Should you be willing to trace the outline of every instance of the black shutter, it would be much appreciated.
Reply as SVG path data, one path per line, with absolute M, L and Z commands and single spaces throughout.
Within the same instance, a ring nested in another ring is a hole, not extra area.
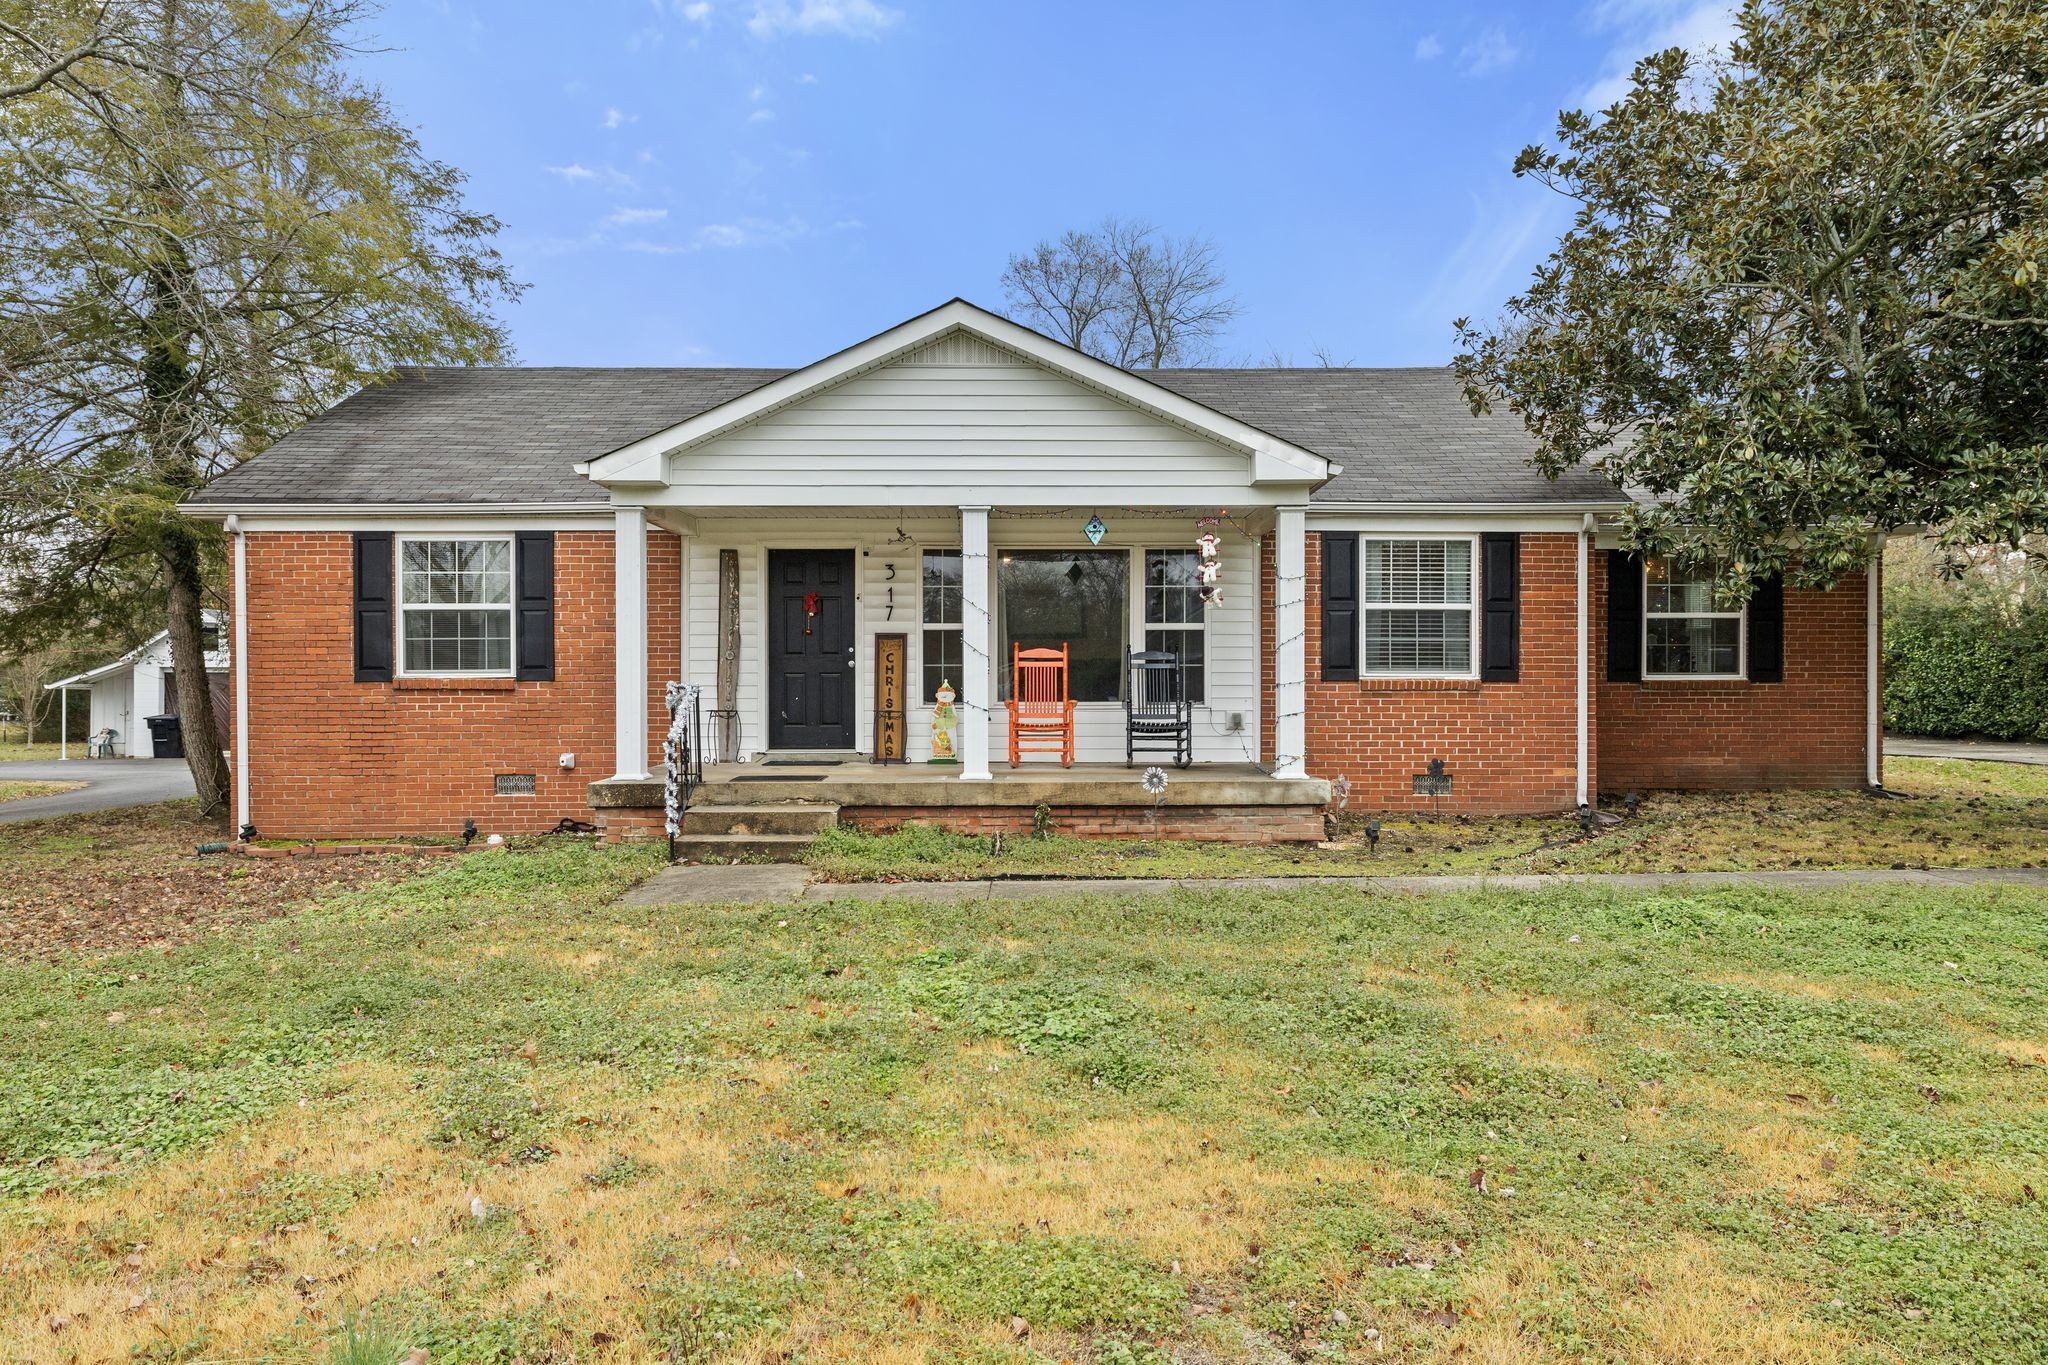
M 1481 535 L 1481 679 L 1491 682 L 1515 682 L 1519 680 L 1519 563 L 1520 535 L 1516 533 L 1488 533 Z
M 1359 585 L 1358 534 L 1351 532 L 1321 532 L 1321 678 L 1326 681 L 1356 681 L 1359 675 Z
M 1781 574 L 1773 574 L 1758 583 L 1748 603 L 1748 677 L 1752 683 L 1782 683 L 1784 674 L 1784 632 L 1783 583 Z
M 1607 679 L 1613 682 L 1642 682 L 1643 582 L 1643 565 L 1640 555 L 1618 550 L 1607 551 L 1608 584 Z
M 361 532 L 354 534 L 353 565 L 354 591 L 354 646 L 355 680 L 359 682 L 389 682 L 393 679 L 394 603 L 393 580 L 393 535 L 389 532 Z
M 516 677 L 521 680 L 549 681 L 554 679 L 554 536 L 552 532 L 523 532 L 516 534 Z

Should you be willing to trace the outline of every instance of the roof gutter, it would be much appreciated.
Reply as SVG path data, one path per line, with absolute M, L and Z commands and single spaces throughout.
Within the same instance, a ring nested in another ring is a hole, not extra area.
M 240 503 L 178 504 L 179 513 L 194 519 L 226 522 L 232 516 L 363 517 L 385 516 L 500 517 L 511 515 L 587 515 L 609 517 L 612 511 L 609 501 L 585 501 L 573 502 L 411 503 Z
M 1625 499 L 1611 501 L 1525 502 L 1465 502 L 1431 501 L 1385 502 L 1316 500 L 1309 503 L 1309 515 L 1314 516 L 1329 513 L 1404 514 L 1413 515 L 1466 514 L 1528 515 L 1533 514 L 1592 514 L 1621 512 L 1634 505 Z

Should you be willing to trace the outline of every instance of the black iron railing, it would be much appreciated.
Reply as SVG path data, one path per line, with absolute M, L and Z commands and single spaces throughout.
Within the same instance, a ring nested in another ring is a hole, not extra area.
M 665 769 L 665 826 L 669 844 L 669 859 L 674 861 L 676 840 L 681 834 L 684 813 L 688 810 L 696 788 L 703 783 L 704 731 L 700 700 L 701 690 L 696 684 L 667 683 L 665 698 L 670 717 L 670 725 L 663 746 Z

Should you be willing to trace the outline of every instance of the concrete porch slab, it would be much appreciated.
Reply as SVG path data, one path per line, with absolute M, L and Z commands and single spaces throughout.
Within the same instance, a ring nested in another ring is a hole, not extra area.
M 747 805 L 786 801 L 822 801 L 845 807 L 923 807 L 992 808 L 1049 806 L 1152 807 L 1156 799 L 1139 784 L 1145 765 L 1077 764 L 1067 770 L 1051 764 L 1030 764 L 1013 770 L 998 764 L 991 781 L 964 781 L 955 769 L 914 764 L 886 765 L 852 761 L 834 765 L 768 766 L 760 763 L 711 765 L 692 800 L 699 805 Z M 1199 764 L 1184 770 L 1168 768 L 1167 807 L 1322 807 L 1331 799 L 1329 782 L 1314 778 L 1276 779 L 1251 764 Z M 590 785 L 591 804 L 599 810 L 661 807 L 665 774 L 659 768 L 646 780 L 607 779 Z

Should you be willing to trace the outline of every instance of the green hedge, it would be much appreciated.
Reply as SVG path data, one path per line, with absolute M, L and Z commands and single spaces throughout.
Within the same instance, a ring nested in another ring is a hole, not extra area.
M 2048 610 L 2038 603 L 2021 610 L 1980 592 L 1918 590 L 1888 601 L 1884 646 L 1885 682 L 1884 708 L 1886 729 L 1907 734 L 1949 737 L 1979 735 L 2008 740 L 2048 741 Z

